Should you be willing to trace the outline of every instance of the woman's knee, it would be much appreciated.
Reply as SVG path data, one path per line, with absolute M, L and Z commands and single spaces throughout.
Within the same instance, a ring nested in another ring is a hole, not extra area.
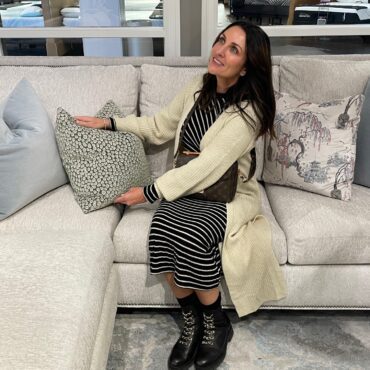
M 219 296 L 220 292 L 219 288 L 217 287 L 207 290 L 195 290 L 195 292 L 199 300 L 202 304 L 207 305 L 211 304 L 216 301 Z
M 164 273 L 165 277 L 166 280 L 169 285 L 173 285 L 174 283 L 174 273 L 172 272 L 166 272 L 168 273 Z

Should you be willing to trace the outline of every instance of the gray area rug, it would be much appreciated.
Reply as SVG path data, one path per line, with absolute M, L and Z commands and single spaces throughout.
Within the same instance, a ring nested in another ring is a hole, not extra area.
M 239 321 L 235 311 L 228 311 L 234 330 L 234 336 L 229 345 L 227 355 L 224 362 L 218 369 L 321 369 L 370 369 L 370 311 L 277 311 L 261 310 Z M 111 370 L 126 369 L 141 369 L 162 370 L 167 368 L 167 359 L 171 349 L 178 337 L 181 320 L 179 311 L 134 311 L 130 313 L 123 310 L 117 313 L 107 369 Z

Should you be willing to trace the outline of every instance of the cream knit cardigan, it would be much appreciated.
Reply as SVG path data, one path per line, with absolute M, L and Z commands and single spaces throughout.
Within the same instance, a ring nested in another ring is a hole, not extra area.
M 227 204 L 227 224 L 224 242 L 221 247 L 221 258 L 223 271 L 230 295 L 239 316 L 243 316 L 257 310 L 262 303 L 283 298 L 286 294 L 285 281 L 271 246 L 271 233 L 269 223 L 260 213 L 260 194 L 255 176 L 249 182 L 243 182 L 243 178 L 248 177 L 251 160 L 250 151 L 255 147 L 256 131 L 242 119 L 240 114 L 230 107 L 222 113 L 205 134 L 200 143 L 201 155 L 182 167 L 169 170 L 155 181 L 155 186 L 160 196 L 171 201 L 202 190 L 216 182 L 237 159 L 240 175 L 234 200 Z M 162 144 L 175 138 L 175 152 L 178 145 L 179 135 L 182 124 L 194 103 L 194 94 L 201 86 L 202 80 L 200 76 L 180 92 L 168 106 L 152 117 L 138 117 L 131 115 L 124 118 L 115 117 L 117 128 L 123 131 L 132 132 L 145 142 L 153 144 Z M 256 117 L 250 104 L 246 109 L 251 116 Z

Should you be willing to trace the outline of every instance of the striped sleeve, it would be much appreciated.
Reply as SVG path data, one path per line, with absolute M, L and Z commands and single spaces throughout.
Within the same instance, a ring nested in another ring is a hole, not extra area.
M 145 197 L 148 202 L 153 203 L 160 198 L 159 197 L 159 196 L 156 189 L 154 184 L 153 184 L 146 186 L 143 188 L 144 194 Z
M 112 131 L 117 131 L 115 120 L 114 118 L 110 117 L 109 116 L 110 123 L 110 127 Z

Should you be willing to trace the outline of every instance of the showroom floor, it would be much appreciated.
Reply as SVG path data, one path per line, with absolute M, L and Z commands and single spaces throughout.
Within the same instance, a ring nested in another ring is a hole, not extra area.
M 234 327 L 234 336 L 229 345 L 226 359 L 219 369 L 242 370 L 264 369 L 331 370 L 364 370 L 370 368 L 370 311 L 295 311 L 261 310 L 241 320 L 237 318 L 235 311 L 228 312 Z M 178 311 L 145 310 L 131 312 L 120 311 L 117 315 L 107 368 L 109 370 L 139 370 L 143 369 L 162 370 L 167 368 L 167 359 L 171 349 L 179 334 L 180 316 Z

